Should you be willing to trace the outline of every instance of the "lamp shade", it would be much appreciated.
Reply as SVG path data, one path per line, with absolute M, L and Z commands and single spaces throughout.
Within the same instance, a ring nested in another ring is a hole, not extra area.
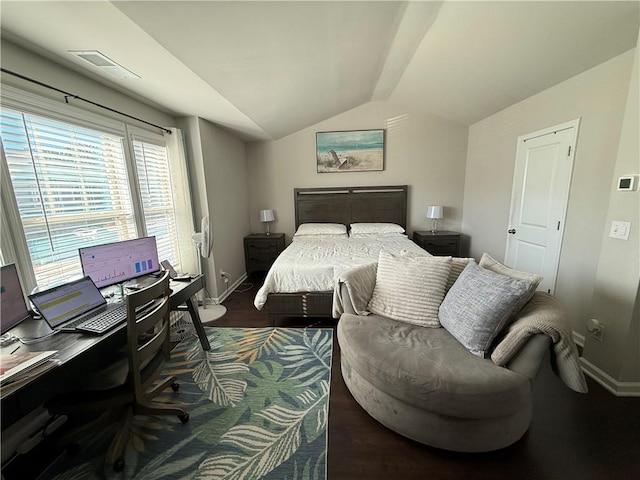
M 428 205 L 426 217 L 430 219 L 442 219 L 443 217 L 443 207 L 441 206 L 429 206 Z
M 271 222 L 275 220 L 274 211 L 271 209 L 260 210 L 260 221 L 263 222 Z

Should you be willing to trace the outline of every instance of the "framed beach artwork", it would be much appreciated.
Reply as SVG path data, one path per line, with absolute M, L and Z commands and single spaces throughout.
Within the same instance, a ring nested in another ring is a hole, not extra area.
M 384 129 L 377 130 L 362 130 L 327 132 L 316 132 L 316 149 L 317 173 L 372 171 L 382 171 L 384 167 Z

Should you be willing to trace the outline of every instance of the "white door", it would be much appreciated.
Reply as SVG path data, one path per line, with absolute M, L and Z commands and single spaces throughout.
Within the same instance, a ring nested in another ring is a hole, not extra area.
M 505 260 L 506 264 L 516 269 L 539 274 L 544 277 L 537 290 L 554 293 L 572 173 L 575 147 L 579 124 L 578 119 L 554 127 L 518 137 Z

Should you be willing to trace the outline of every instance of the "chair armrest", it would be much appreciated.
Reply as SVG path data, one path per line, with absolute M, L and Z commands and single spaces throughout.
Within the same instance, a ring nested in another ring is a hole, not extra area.
M 333 314 L 334 318 L 339 318 L 342 313 L 349 313 L 357 315 L 368 315 L 367 305 L 373 293 L 375 287 L 377 267 L 377 263 L 373 263 L 358 266 L 341 273 L 337 279 L 334 289 L 333 308 Z
M 507 364 L 506 367 L 511 370 L 521 374 L 533 381 L 536 377 L 540 368 L 543 359 L 551 344 L 551 338 L 544 334 L 536 334 L 531 337 L 513 357 Z
M 357 315 L 352 302 L 351 297 L 349 293 L 347 285 L 344 283 L 340 283 L 340 290 L 342 301 L 342 305 L 344 313 L 352 314 L 353 315 Z

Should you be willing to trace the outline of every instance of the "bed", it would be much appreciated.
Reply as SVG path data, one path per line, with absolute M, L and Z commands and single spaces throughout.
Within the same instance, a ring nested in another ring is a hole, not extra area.
M 396 252 L 403 250 L 424 251 L 403 235 L 375 238 L 296 238 L 278 257 L 267 274 L 264 283 L 257 293 L 254 302 L 257 309 L 267 308 L 269 318 L 273 321 L 279 317 L 331 317 L 335 279 L 340 272 L 353 266 L 376 262 L 381 249 Z M 404 185 L 394 186 L 316 188 L 294 188 L 295 222 L 296 231 L 301 224 L 316 223 L 334 223 L 348 226 L 353 223 L 386 223 L 399 225 L 406 230 L 408 186 Z

